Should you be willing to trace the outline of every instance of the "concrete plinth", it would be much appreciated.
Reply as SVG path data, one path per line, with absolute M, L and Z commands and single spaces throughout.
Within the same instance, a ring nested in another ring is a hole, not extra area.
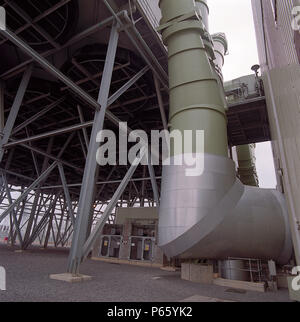
M 266 292 L 265 283 L 259 282 L 253 282 L 239 281 L 226 279 L 220 278 L 218 278 L 213 280 L 213 284 L 216 285 L 220 286 L 225 287 L 242 290 L 249 291 L 258 292 L 262 292 L 262 293 Z
M 69 273 L 64 273 L 62 274 L 54 274 L 50 275 L 50 279 L 57 280 L 70 283 L 76 283 L 81 282 L 93 280 L 91 276 L 83 275 L 80 274 L 76 275 Z
M 190 263 L 182 263 L 181 268 L 181 278 L 188 281 L 205 284 L 212 284 L 214 275 L 213 270 L 213 266 L 211 265 L 192 264 Z
M 165 271 L 174 272 L 180 271 L 180 268 L 178 268 L 170 266 L 163 266 L 161 267 L 160 268 L 160 269 Z

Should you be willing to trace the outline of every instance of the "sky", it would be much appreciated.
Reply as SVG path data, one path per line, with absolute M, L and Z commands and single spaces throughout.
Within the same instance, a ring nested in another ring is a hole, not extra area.
M 210 8 L 210 33 L 223 32 L 226 34 L 228 41 L 229 53 L 225 58 L 225 64 L 223 70 L 224 80 L 226 81 L 253 73 L 251 70 L 252 65 L 259 63 L 251 4 L 251 0 L 208 0 L 208 4 Z M 276 188 L 276 180 L 271 145 L 270 143 L 259 143 L 256 149 L 256 164 L 261 188 Z

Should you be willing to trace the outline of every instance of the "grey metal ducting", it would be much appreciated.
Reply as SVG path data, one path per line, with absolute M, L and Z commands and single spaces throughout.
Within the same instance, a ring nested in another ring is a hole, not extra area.
M 205 130 L 204 149 L 204 173 L 199 176 L 186 176 L 187 165 L 178 166 L 176 165 L 164 166 L 161 193 L 161 201 L 159 213 L 159 245 L 168 257 L 193 258 L 222 259 L 233 257 L 272 259 L 283 264 L 287 263 L 292 253 L 292 246 L 284 197 L 281 193 L 275 190 L 244 186 L 236 176 L 235 165 L 228 155 L 225 107 L 218 80 L 210 62 L 209 48 L 204 45 L 203 38 L 206 32 L 198 15 L 188 15 L 192 8 L 197 11 L 194 0 L 161 0 L 160 5 L 163 15 L 161 28 L 164 41 L 169 49 L 170 105 L 170 128 L 181 130 Z M 196 154 L 198 151 L 188 151 Z

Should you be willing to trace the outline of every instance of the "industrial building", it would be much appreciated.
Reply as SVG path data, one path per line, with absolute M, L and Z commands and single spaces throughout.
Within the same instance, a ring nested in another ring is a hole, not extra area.
M 299 136 L 300 42 L 299 29 L 293 28 L 298 1 L 288 0 L 267 1 L 251 0 L 260 62 L 245 76 L 224 82 L 222 71 L 230 46 L 224 33 L 210 34 L 208 0 L 0 0 L 0 5 L 6 16 L 6 25 L 0 27 L 0 225 L 0 237 L 7 232 L 8 246 L 18 250 L 21 257 L 30 249 L 65 249 L 68 253 L 64 271 L 59 272 L 49 269 L 50 279 L 69 282 L 91 280 L 81 268 L 87 261 L 135 266 L 179 272 L 183 281 L 260 292 L 275 292 L 280 288 L 288 289 L 290 299 L 300 301 L 299 292 L 292 287 L 296 268 L 300 263 L 300 174 Z M 260 189 L 255 162 L 255 144 L 272 141 L 272 145 L 278 189 Z M 157 150 L 159 165 L 152 163 L 153 150 L 148 150 L 154 135 L 166 131 L 190 132 L 189 141 L 171 141 L 167 165 L 161 149 Z M 99 134 L 104 129 L 116 135 L 116 164 L 99 165 L 100 146 L 106 143 Z M 137 136 L 144 145 L 134 156 L 134 163 L 121 162 L 123 150 L 137 142 Z M 200 168 L 192 169 L 187 159 L 199 162 Z M 195 143 L 200 130 L 204 139 L 199 146 Z M 131 132 L 135 139 L 127 142 Z M 147 138 L 138 135 L 141 129 Z

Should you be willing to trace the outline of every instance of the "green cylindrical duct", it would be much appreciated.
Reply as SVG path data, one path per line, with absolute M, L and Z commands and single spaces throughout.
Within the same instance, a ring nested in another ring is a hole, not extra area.
M 239 165 L 238 172 L 240 180 L 246 185 L 251 186 L 258 186 L 259 184 L 255 163 L 255 155 L 254 151 L 255 147 L 255 144 L 249 144 L 251 145 L 247 145 L 237 146 L 237 150 L 238 164 Z
M 221 92 L 221 96 L 223 100 L 223 105 L 227 111 L 228 107 L 224 88 L 223 79 L 222 69 L 224 65 L 224 57 L 228 50 L 228 45 L 226 37 L 227 36 L 223 33 L 218 33 L 213 35 L 212 34 L 212 39 L 214 47 L 215 60 L 211 61 L 212 66 L 213 64 L 213 69 L 215 70 L 216 76 L 218 80 L 219 86 L 219 88 Z
M 209 14 L 209 8 L 207 4 L 207 0 L 196 0 L 196 6 L 199 8 L 201 16 L 202 16 L 202 20 L 204 24 L 207 31 L 209 31 L 209 22 L 208 18 Z
M 212 36 L 212 40 L 213 40 L 215 56 L 216 58 L 214 62 L 215 65 L 217 70 L 220 74 L 222 80 L 222 70 L 224 63 L 224 57 L 227 52 L 228 48 L 228 46 L 226 36 L 224 33 L 218 33 L 213 35 Z
M 196 13 L 199 11 L 195 5 L 195 0 L 161 0 L 160 5 L 163 17 L 161 23 L 162 34 L 164 42 L 168 47 L 169 57 L 170 112 L 169 119 L 171 130 L 176 129 L 181 131 L 188 130 L 204 130 L 205 140 L 204 145 L 205 153 L 224 156 L 228 156 L 227 135 L 227 124 L 223 98 L 222 97 L 220 91 L 217 77 L 209 58 L 214 57 L 213 43 L 208 41 L 208 33 L 206 32 L 202 21 Z M 184 151 L 193 153 L 196 151 Z

